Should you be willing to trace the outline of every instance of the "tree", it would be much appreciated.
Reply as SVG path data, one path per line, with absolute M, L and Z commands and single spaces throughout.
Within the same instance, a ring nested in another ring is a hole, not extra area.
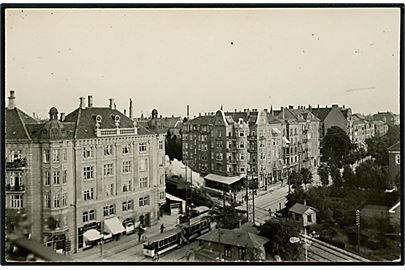
M 291 184 L 293 188 L 296 189 L 302 186 L 303 183 L 301 178 L 299 174 L 295 171 L 293 171 L 289 174 L 288 178 L 288 182 L 290 186 Z
M 182 147 L 181 136 L 179 140 L 178 137 L 173 133 L 169 130 L 168 130 L 166 135 L 165 148 L 166 153 L 169 157 L 170 160 L 173 160 L 175 158 L 178 160 L 182 160 Z
M 328 186 L 329 182 L 329 168 L 327 164 L 326 163 L 322 163 L 318 168 L 318 174 L 320 178 L 320 180 L 322 184 L 322 186 Z
M 345 131 L 340 128 L 341 127 L 333 126 L 329 128 L 321 143 L 321 153 L 323 157 L 329 165 L 334 165 L 341 169 L 346 157 L 354 147 Z
M 311 171 L 307 168 L 302 168 L 299 172 L 299 176 L 300 180 L 305 186 L 305 191 L 306 189 L 307 184 L 311 184 L 313 181 L 313 176 Z
M 390 178 L 388 172 L 387 166 L 379 166 L 376 161 L 372 160 L 368 160 L 361 163 L 356 169 L 356 180 L 355 185 L 358 187 L 371 189 L 384 190 L 388 188 L 392 188 Z
M 343 169 L 343 173 L 342 177 L 344 181 L 344 185 L 349 187 L 354 186 L 354 173 L 350 165 L 345 165 Z
M 333 185 L 336 187 L 340 187 L 344 184 L 343 183 L 341 175 L 340 170 L 337 166 L 333 165 L 331 166 L 329 166 L 331 178 L 332 178 Z
M 236 205 L 235 203 L 231 203 L 231 205 L 227 205 L 223 207 L 219 207 L 213 210 L 212 210 L 211 214 L 219 227 L 225 229 L 234 229 L 239 227 L 239 225 L 243 218 L 241 214 L 240 215 L 236 209 Z
M 301 244 L 297 243 L 291 243 L 290 240 L 291 237 L 298 237 L 300 232 L 298 224 L 292 221 L 271 219 L 261 226 L 259 234 L 260 235 L 267 238 L 270 240 L 265 246 L 266 252 L 273 255 L 279 255 L 283 260 L 292 261 L 299 259 L 303 249 Z

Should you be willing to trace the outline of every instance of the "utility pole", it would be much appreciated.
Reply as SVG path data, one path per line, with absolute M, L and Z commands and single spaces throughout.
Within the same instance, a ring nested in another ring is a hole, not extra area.
M 104 236 L 104 218 L 101 222 L 100 231 L 101 236 L 100 251 L 100 257 L 103 257 L 103 252 Z
M 248 179 L 249 171 L 246 176 L 245 187 L 246 185 L 246 207 L 247 221 L 249 221 L 249 208 L 248 204 L 249 196 L 248 191 L 249 193 L 248 184 Z
M 252 200 L 253 212 L 253 223 L 255 223 L 255 207 L 254 202 L 255 202 L 254 198 L 254 194 L 256 189 L 254 178 L 254 176 L 252 173 L 252 180 L 251 178 L 252 182 L 251 182 L 253 185 L 252 194 L 252 198 L 253 202 Z
M 357 209 L 356 212 L 356 218 L 357 234 L 357 249 L 359 253 L 360 250 L 360 222 L 361 218 L 360 214 L 360 210 Z

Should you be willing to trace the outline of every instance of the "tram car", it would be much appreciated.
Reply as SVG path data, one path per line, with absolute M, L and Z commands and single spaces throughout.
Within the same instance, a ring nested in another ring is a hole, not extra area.
M 211 224 L 209 218 L 204 216 L 200 217 L 195 217 L 191 219 L 189 223 L 178 224 L 176 228 L 166 231 L 149 239 L 148 238 L 143 246 L 143 252 L 146 257 L 158 258 L 162 254 L 168 251 L 181 246 L 182 245 L 189 242 L 193 239 L 211 230 Z

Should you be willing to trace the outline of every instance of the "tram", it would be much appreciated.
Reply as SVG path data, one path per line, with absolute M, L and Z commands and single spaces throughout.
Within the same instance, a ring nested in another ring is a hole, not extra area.
M 178 247 L 203 234 L 211 230 L 211 224 L 209 218 L 205 216 L 191 218 L 189 223 L 178 224 L 176 228 L 166 231 L 149 239 L 148 238 L 143 246 L 143 252 L 146 257 L 158 258 L 162 254 L 168 251 Z

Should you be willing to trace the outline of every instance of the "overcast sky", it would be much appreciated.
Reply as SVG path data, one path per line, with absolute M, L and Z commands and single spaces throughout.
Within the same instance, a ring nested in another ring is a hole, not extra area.
M 78 107 L 80 96 L 93 95 L 94 106 L 108 106 L 108 98 L 113 97 L 120 111 L 128 107 L 130 97 L 133 101 L 135 116 L 148 115 L 154 107 L 163 115 L 186 115 L 186 105 L 190 104 L 190 116 L 219 109 L 223 104 L 224 110 L 251 108 L 259 109 L 292 105 L 321 105 L 344 104 L 356 112 L 368 114 L 383 111 L 399 112 L 399 38 L 400 8 L 384 9 L 351 9 L 131 9 L 53 9 L 6 9 L 6 98 L 10 89 L 16 90 L 17 106 L 31 116 L 33 112 L 46 118 L 50 107 L 55 106 L 59 111 L 68 113 Z

